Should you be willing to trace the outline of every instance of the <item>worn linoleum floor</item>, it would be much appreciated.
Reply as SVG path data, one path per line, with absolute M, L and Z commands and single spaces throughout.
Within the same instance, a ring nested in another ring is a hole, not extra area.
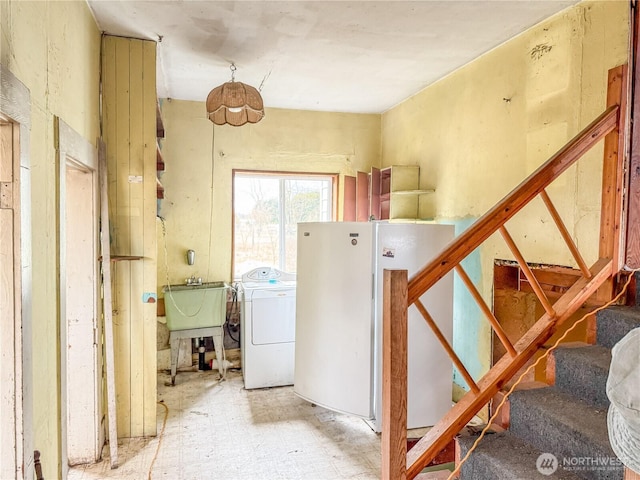
M 161 437 L 129 439 L 119 441 L 119 468 L 110 470 L 107 445 L 104 450 L 104 460 L 97 464 L 72 467 L 69 473 L 68 480 L 121 479 L 221 480 L 252 479 L 258 480 L 289 479 L 331 480 L 336 479 L 376 479 L 380 477 L 380 439 L 363 420 L 315 407 L 296 396 L 291 387 L 250 390 L 244 390 L 241 371 L 229 370 L 225 381 L 219 383 L 216 371 L 178 373 L 175 387 L 166 386 L 170 376 L 159 372 L 158 397 L 169 409 L 168 418 L 156 460 L 149 471 Z M 163 425 L 165 409 L 158 405 L 158 435 Z

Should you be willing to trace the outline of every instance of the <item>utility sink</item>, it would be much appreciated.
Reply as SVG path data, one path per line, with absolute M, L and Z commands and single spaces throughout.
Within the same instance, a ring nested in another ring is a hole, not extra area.
M 226 293 L 229 286 L 224 282 L 208 282 L 200 284 L 185 284 L 171 285 L 163 287 L 167 326 L 170 331 L 184 330 L 222 326 L 226 319 Z

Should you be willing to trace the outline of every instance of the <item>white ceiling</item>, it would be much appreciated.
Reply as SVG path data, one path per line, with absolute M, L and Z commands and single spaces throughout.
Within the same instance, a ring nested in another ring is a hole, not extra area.
M 266 107 L 342 112 L 379 113 L 387 110 L 437 80 L 542 20 L 578 1 L 574 0 L 506 0 L 328 1 L 185 1 L 87 0 L 101 29 L 106 33 L 160 41 L 158 48 L 158 97 L 203 101 L 211 89 L 230 79 L 229 65 L 233 61 L 237 67 L 236 80 L 260 88 Z

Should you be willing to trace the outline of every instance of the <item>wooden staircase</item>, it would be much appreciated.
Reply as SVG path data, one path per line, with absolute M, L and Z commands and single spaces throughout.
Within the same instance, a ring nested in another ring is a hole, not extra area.
M 611 348 L 631 330 L 640 327 L 640 307 L 620 306 L 607 308 L 597 314 L 596 345 L 577 342 L 564 344 L 552 352 L 548 363 L 546 384 L 541 382 L 515 391 L 508 399 L 508 421 L 500 425 L 508 430 L 486 436 L 461 468 L 459 480 L 486 478 L 497 480 L 538 479 L 593 480 L 628 480 L 623 467 L 610 446 L 606 420 L 609 403 L 606 393 L 606 386 L 611 358 Z M 458 436 L 459 456 L 465 455 L 476 439 L 472 435 Z M 553 460 L 549 470 L 540 472 L 538 460 L 544 452 Z
M 383 316 L 383 387 L 382 478 L 391 480 L 414 479 L 448 445 L 461 430 L 532 357 L 540 347 L 586 300 L 595 295 L 603 303 L 613 298 L 616 278 L 621 267 L 621 230 L 624 159 L 624 124 L 626 120 L 627 66 L 620 66 L 610 71 L 606 110 L 559 151 L 455 240 L 442 252 L 409 280 L 405 270 L 385 270 Z M 469 390 L 437 424 L 408 453 L 406 444 L 407 368 L 407 311 L 409 307 L 418 309 L 466 381 Z M 462 267 L 460 262 L 496 232 L 500 233 L 529 282 L 545 311 L 544 315 L 516 342 L 511 342 L 479 292 Z M 451 270 L 455 270 L 487 318 L 506 350 L 505 355 L 479 380 L 474 379 L 441 333 L 419 298 Z M 545 190 L 549 185 L 603 138 L 604 142 L 603 178 L 599 258 L 591 267 L 587 265 Z M 552 305 L 504 224 L 538 196 L 542 199 L 582 274 L 572 287 Z

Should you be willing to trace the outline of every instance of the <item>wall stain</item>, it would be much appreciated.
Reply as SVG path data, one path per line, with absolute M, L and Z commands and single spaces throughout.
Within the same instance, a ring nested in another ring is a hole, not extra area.
M 552 50 L 553 46 L 545 43 L 546 44 L 539 44 L 534 47 L 531 51 L 530 54 L 532 59 L 535 60 L 539 60 L 543 56 L 548 53 Z

